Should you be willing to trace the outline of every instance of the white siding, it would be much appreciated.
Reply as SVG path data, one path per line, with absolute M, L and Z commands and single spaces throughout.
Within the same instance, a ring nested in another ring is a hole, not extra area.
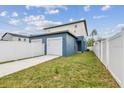
M 76 23 L 68 25 L 66 25 L 58 27 L 47 29 L 47 33 L 56 32 L 69 30 L 69 32 L 76 36 L 86 36 L 87 35 L 84 22 L 79 22 L 81 23 Z M 77 25 L 77 27 L 74 26 Z

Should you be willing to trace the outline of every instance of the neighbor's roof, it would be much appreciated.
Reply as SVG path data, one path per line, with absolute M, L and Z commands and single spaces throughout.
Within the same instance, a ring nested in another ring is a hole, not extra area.
M 87 35 L 88 35 L 87 27 L 86 20 L 80 20 L 78 21 L 72 22 L 59 25 L 50 27 L 44 28 L 44 30 L 50 29 L 53 28 L 59 27 L 72 24 L 83 22 L 84 22 L 85 27 Z
M 23 37 L 28 38 L 30 36 L 18 34 L 6 32 L 2 37 L 2 39 L 8 34 L 12 35 L 13 36 Z

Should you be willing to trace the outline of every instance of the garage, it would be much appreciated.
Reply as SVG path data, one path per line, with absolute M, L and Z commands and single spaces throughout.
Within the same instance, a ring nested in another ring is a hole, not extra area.
M 55 38 L 47 38 L 47 55 L 57 55 L 62 56 L 62 37 L 59 37 Z
M 44 45 L 44 54 L 47 55 L 51 55 L 64 56 L 68 56 L 74 54 L 77 50 L 77 39 L 74 35 L 69 32 L 65 31 L 57 33 L 53 33 L 43 34 L 38 36 L 34 36 L 30 39 L 32 40 L 36 39 L 41 40 L 40 43 L 41 41 Z

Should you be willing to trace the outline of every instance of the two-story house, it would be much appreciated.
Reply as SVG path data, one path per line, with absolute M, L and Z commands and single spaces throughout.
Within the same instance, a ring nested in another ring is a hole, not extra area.
M 60 56 L 64 55 L 65 56 L 70 55 L 76 52 L 76 51 L 80 51 L 82 52 L 86 50 L 87 46 L 85 38 L 88 34 L 86 22 L 85 20 L 81 20 L 79 21 L 73 22 L 60 25 L 50 27 L 46 28 L 43 29 L 47 32 L 46 33 L 38 36 L 39 35 L 35 36 L 32 36 L 31 39 L 37 39 L 41 38 L 43 43 L 45 44 L 45 53 L 48 54 L 53 54 L 62 55 Z
M 87 44 L 86 46 L 85 36 L 89 35 L 88 34 L 86 22 L 85 20 L 81 20 L 79 21 L 73 22 L 60 25 L 44 28 L 44 29 L 46 32 L 46 33 L 38 35 L 34 35 L 26 37 L 24 38 L 28 38 L 27 40 L 33 41 L 37 40 L 41 40 L 44 45 L 45 45 L 45 50 L 44 48 L 45 54 L 49 55 L 50 54 L 54 55 L 67 56 L 72 54 L 78 51 L 81 51 L 82 52 L 86 50 L 86 48 Z M 3 40 L 4 40 L 7 34 L 3 36 Z M 10 34 L 17 37 L 19 35 L 16 35 Z M 19 41 L 19 38 L 18 39 Z

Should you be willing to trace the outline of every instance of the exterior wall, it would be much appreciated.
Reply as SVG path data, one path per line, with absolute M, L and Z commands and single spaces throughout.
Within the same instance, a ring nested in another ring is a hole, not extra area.
M 76 39 L 73 37 L 67 34 L 66 35 L 66 55 L 70 55 L 76 52 L 77 50 L 77 46 Z
M 20 38 L 20 42 L 29 42 L 29 38 L 20 37 L 13 36 L 12 39 L 12 41 L 19 41 L 18 39 Z M 25 40 L 24 41 L 24 39 L 25 39 Z
M 62 42 L 63 45 L 62 46 L 63 50 L 62 48 L 63 51 L 62 52 L 63 56 L 67 56 L 72 54 L 72 53 L 76 52 L 74 48 L 74 44 L 76 43 L 73 43 L 77 41 L 73 39 L 76 39 L 74 38 L 67 33 L 60 33 L 58 34 L 50 35 L 48 35 L 44 36 L 46 35 L 42 36 L 36 37 L 31 38 L 31 40 L 40 39 L 42 39 L 42 41 L 45 46 L 45 54 L 47 51 L 46 52 L 47 46 L 47 38 L 53 38 L 62 37 L 63 41 Z M 68 44 L 70 46 L 68 49 Z M 72 41 L 72 42 L 71 43 L 71 41 Z M 71 53 L 71 51 L 72 51 L 72 52 Z
M 35 42 L 31 43 L 25 42 L 9 41 L 0 41 L 0 62 L 10 61 L 15 60 L 26 58 L 37 56 L 44 55 L 44 45 L 40 42 Z
M 67 30 L 71 33 L 76 36 L 86 36 L 87 35 L 85 26 L 84 22 L 79 22 L 81 23 L 76 23 L 68 25 L 61 26 L 59 27 L 51 28 L 46 30 L 48 34 L 49 33 L 54 32 L 60 32 L 58 31 L 62 32 L 60 31 L 66 31 Z M 74 26 L 77 25 L 77 27 Z
M 18 39 L 20 38 L 20 42 L 21 41 L 24 42 L 29 42 L 29 38 L 16 36 L 13 36 L 9 34 L 5 34 L 7 35 L 3 37 L 3 40 L 8 41 L 19 41 Z M 24 41 L 24 39 L 25 39 L 25 40 Z

